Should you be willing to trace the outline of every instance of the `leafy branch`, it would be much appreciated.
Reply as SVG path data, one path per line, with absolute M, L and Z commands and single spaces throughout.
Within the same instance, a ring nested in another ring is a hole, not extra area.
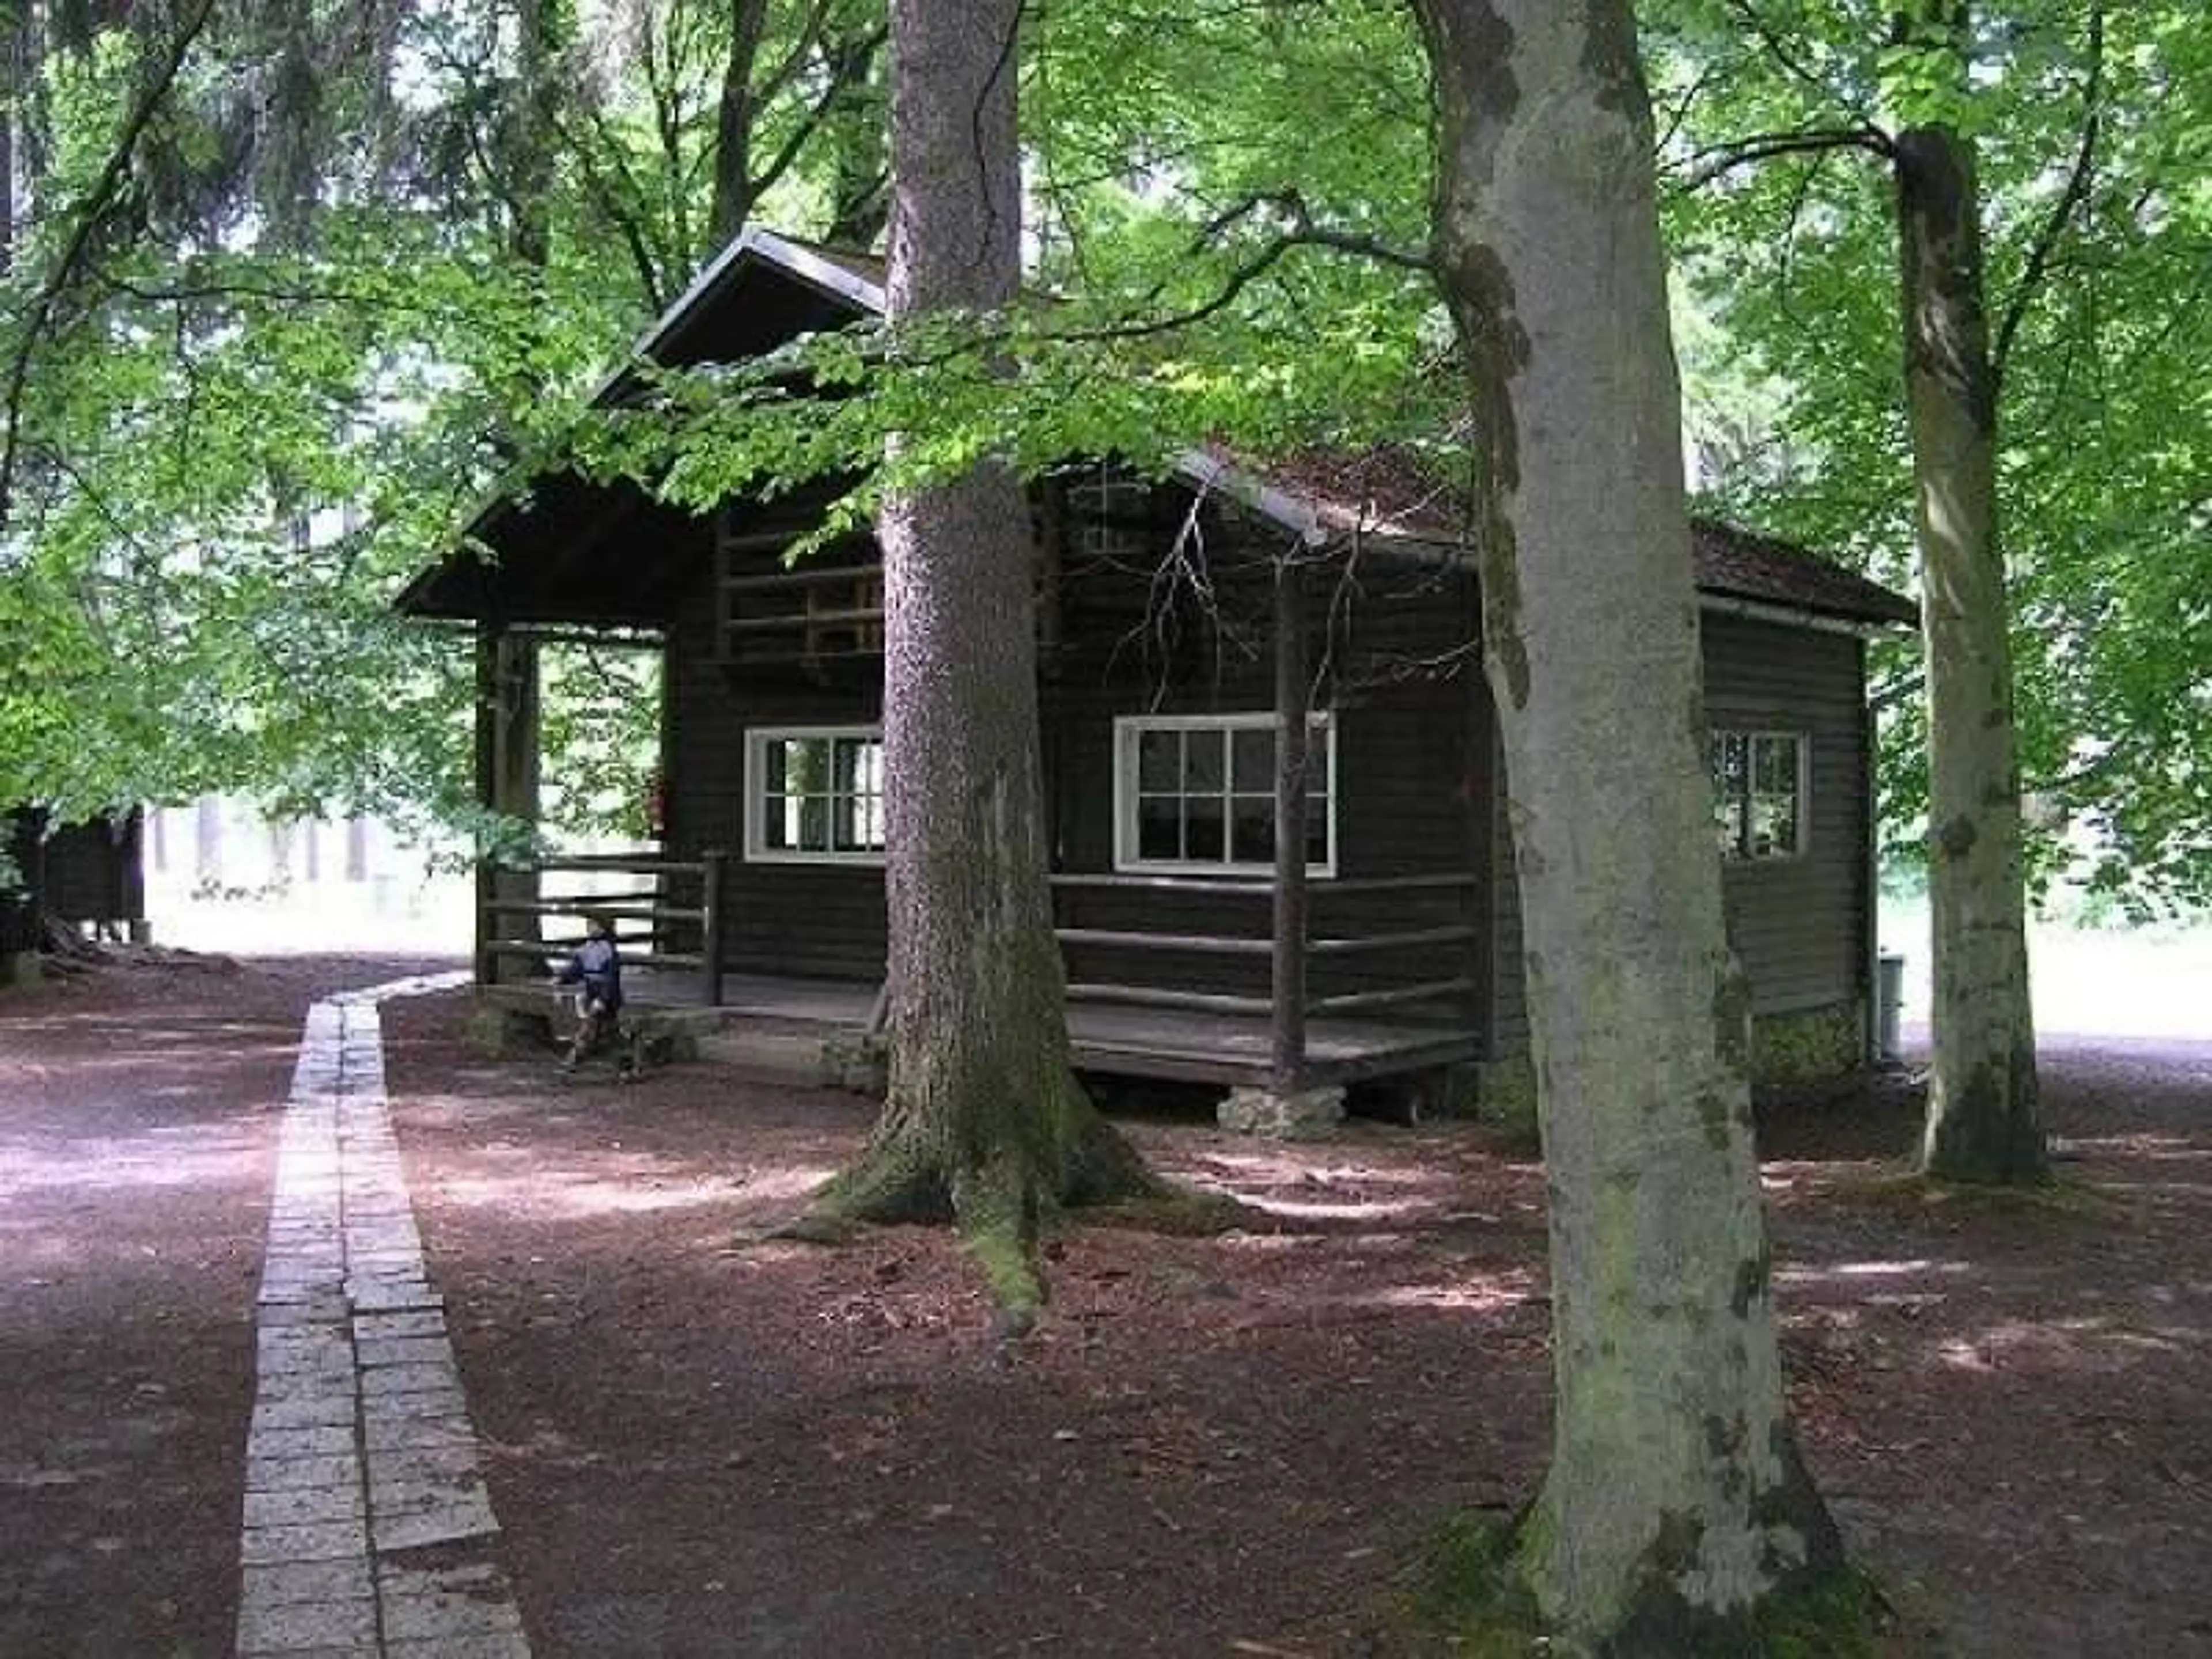
M 94 237 L 119 197 L 141 140 L 166 101 L 188 55 L 215 10 L 216 0 L 202 0 L 173 39 L 155 70 L 141 88 L 78 215 L 66 244 L 31 303 L 13 350 L 6 378 L 3 428 L 0 428 L 0 528 L 9 519 L 30 367 L 40 342 L 52 327 L 57 307 L 88 258 Z

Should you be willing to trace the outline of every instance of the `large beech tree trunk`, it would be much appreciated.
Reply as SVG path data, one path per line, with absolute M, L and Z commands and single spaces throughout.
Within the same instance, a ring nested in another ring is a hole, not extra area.
M 1540 1494 L 1521 1523 L 1513 1560 L 1547 1620 L 1575 1652 L 1711 1653 L 1741 1633 L 1752 1608 L 1778 1590 L 1840 1565 L 1839 1540 L 1797 1456 L 1782 1391 L 1748 1102 L 1747 991 L 1723 938 L 1674 363 L 1656 205 L 1650 118 L 1629 0 L 1414 0 L 1434 70 L 1439 145 L 1432 254 L 1468 360 L 1479 426 L 1474 526 L 1484 597 L 1486 668 L 1501 720 L 1519 877 L 1550 1212 L 1557 1399 L 1553 1462 Z
M 1922 1152 L 1924 1173 L 1960 1182 L 2017 1182 L 2043 1179 L 2049 1167 L 2041 1121 L 2027 963 L 2017 748 L 2013 714 L 2008 609 L 1997 531 L 1995 465 L 1997 385 L 1990 355 L 1978 195 L 1970 146 L 1948 127 L 1908 129 L 1895 140 L 1906 394 L 1914 462 L 1929 705 L 1934 1065 Z M 1943 40 L 1964 25 L 1956 0 L 1930 0 L 1922 21 Z
M 1065 1023 L 1063 974 L 1053 929 L 1041 788 L 1031 532 L 1020 483 L 1006 465 L 988 460 L 956 482 L 894 495 L 880 519 L 886 601 L 884 707 L 891 1032 L 890 1096 L 868 1148 L 825 1192 L 821 1206 L 834 1214 L 881 1219 L 957 1218 L 1010 1310 L 1025 1310 L 1039 1294 L 1030 1248 L 1040 1216 L 1061 1203 L 1122 1195 L 1149 1185 L 1134 1155 L 1091 1107 L 1073 1079 Z M 1010 303 L 1018 286 L 1020 221 L 1015 125 L 1017 0 L 895 0 L 892 7 L 894 204 L 886 308 L 894 325 L 949 308 L 988 309 Z

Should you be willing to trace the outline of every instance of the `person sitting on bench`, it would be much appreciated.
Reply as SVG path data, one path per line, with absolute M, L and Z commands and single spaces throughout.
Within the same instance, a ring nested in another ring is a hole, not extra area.
M 617 1032 L 618 1018 L 623 1002 L 621 959 L 611 918 L 594 913 L 586 917 L 586 939 L 556 973 L 557 983 L 578 985 L 578 1026 L 563 1061 L 563 1069 L 572 1070 Z

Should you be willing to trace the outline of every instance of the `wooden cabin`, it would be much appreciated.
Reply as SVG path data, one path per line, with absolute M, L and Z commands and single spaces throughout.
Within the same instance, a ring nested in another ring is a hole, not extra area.
M 44 808 L 23 807 L 0 813 L 0 841 L 21 885 L 16 894 L 0 894 L 0 959 L 28 958 L 40 948 L 46 922 L 58 922 L 113 937 L 147 938 L 142 812 L 54 825 Z M 22 970 L 0 963 L 0 979 Z
M 1451 507 L 1395 454 L 1310 457 L 1263 471 L 1199 449 L 1157 482 L 1098 465 L 1072 466 L 1035 489 L 1041 690 L 1055 898 L 1079 1060 L 1100 1073 L 1206 1081 L 1333 1109 L 1337 1091 L 1366 1079 L 1476 1075 L 1500 1099 L 1525 1091 L 1528 1043 L 1514 865 L 1494 713 L 1477 657 L 1479 595 Z M 881 556 L 865 536 L 787 566 L 785 550 L 818 522 L 819 501 L 732 501 L 708 518 L 681 515 L 637 490 L 556 474 L 493 501 L 470 526 L 471 543 L 416 579 L 398 602 L 412 615 L 473 623 L 480 660 L 479 784 L 487 804 L 526 814 L 536 793 L 534 641 L 584 632 L 649 637 L 665 652 L 663 841 L 630 866 L 647 884 L 621 905 L 659 995 L 714 1004 L 750 1019 L 842 1032 L 866 1030 L 884 973 Z M 1762 1016 L 1795 1053 L 1848 1065 L 1864 1054 L 1874 975 L 1872 730 L 1865 694 L 1867 639 L 1915 619 L 1904 599 L 1800 550 L 1708 523 L 1695 533 L 1720 843 L 1730 926 Z M 881 262 L 751 231 L 731 246 L 640 344 L 639 358 L 671 365 L 738 361 L 881 309 Z M 548 884 L 603 859 L 483 875 L 477 970 L 490 998 L 527 1001 L 540 959 L 558 951 L 532 924 L 575 908 Z M 1309 730 L 1308 764 L 1278 767 L 1277 733 Z M 635 383 L 626 369 L 601 394 L 618 400 Z

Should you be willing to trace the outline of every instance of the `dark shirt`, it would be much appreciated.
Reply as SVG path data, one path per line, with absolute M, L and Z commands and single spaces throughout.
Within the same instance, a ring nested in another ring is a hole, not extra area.
M 620 959 L 617 947 L 611 939 L 588 938 L 557 973 L 558 983 L 580 983 L 587 1000 L 601 1005 L 610 1013 L 619 1010 L 623 1004 Z

